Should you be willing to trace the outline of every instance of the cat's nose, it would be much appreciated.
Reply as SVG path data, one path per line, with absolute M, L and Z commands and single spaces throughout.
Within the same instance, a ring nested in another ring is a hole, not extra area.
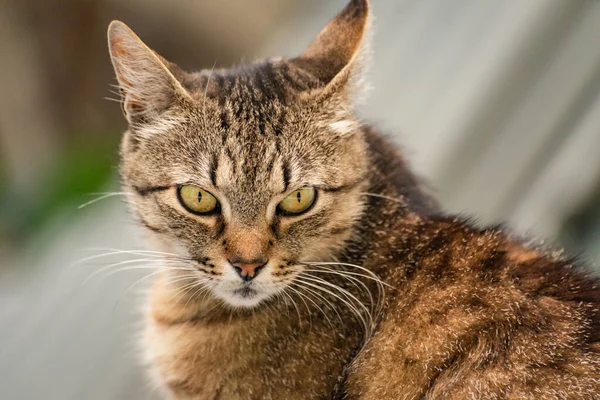
M 255 278 L 266 263 L 266 261 L 261 259 L 259 260 L 246 261 L 242 260 L 234 260 L 230 261 L 230 262 L 234 269 L 241 278 L 245 281 L 249 281 Z

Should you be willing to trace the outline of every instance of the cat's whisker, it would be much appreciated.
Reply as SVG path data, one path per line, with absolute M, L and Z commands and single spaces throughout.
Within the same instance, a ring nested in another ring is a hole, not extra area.
M 312 293 L 321 299 L 327 306 L 333 310 L 342 323 L 343 323 L 343 319 L 341 315 L 339 313 L 336 306 L 332 301 L 322 294 L 310 288 L 305 286 L 304 289 L 309 292 Z M 293 282 L 301 286 L 304 282 Z
M 187 283 L 170 295 L 170 299 L 175 299 L 175 302 L 178 303 L 180 302 L 182 297 L 189 292 L 204 285 L 205 282 L 203 281 L 196 280 L 192 280 L 192 282 Z M 177 282 L 173 282 L 171 283 L 175 283 Z M 190 279 L 192 278 L 187 278 Z
M 394 287 L 388 284 L 383 281 L 372 271 L 364 267 L 359 265 L 342 262 L 326 261 L 328 262 L 304 262 L 300 263 L 312 266 L 318 265 L 319 266 L 334 265 L 345 266 L 355 268 L 364 271 L 368 275 L 363 275 L 365 278 L 374 280 L 375 281 L 390 288 L 394 289 Z
M 287 289 L 291 290 L 293 293 L 297 295 L 304 304 L 307 310 L 308 315 L 309 319 L 309 326 L 312 330 L 312 314 L 310 310 L 310 308 L 306 302 L 305 297 L 301 295 L 301 293 L 297 290 L 290 286 L 288 286 Z
M 304 263 L 313 267 L 322 268 L 328 271 L 340 273 L 344 275 L 350 275 L 363 278 L 375 282 L 377 285 L 378 296 L 377 309 L 374 315 L 379 315 L 383 308 L 385 297 L 385 287 L 394 288 L 381 280 L 377 275 L 363 267 L 358 266 L 353 264 L 343 263 L 335 263 L 325 262 L 320 264 L 308 263 Z M 339 269 L 334 270 L 328 266 L 334 264 L 343 266 L 344 265 L 357 268 L 361 270 L 365 270 L 370 273 L 368 275 L 360 273 L 343 270 Z
M 196 281 L 204 279 L 206 279 L 196 273 L 197 271 L 191 269 L 189 270 L 190 274 L 183 274 L 177 273 L 170 279 L 168 279 L 164 282 L 168 285 L 187 280 L 192 280 Z
M 127 255 L 142 255 L 147 257 L 166 258 L 170 257 L 173 259 L 178 259 L 184 261 L 192 261 L 191 257 L 185 257 L 174 253 L 170 253 L 158 251 L 146 250 L 143 249 L 139 250 L 124 250 L 112 248 L 89 248 L 85 249 L 82 249 L 82 251 L 106 251 L 106 253 L 99 254 L 83 258 L 73 263 L 72 266 L 80 264 L 94 259 L 116 255 L 124 254 Z
M 87 195 L 92 196 L 97 196 L 111 194 L 127 196 L 132 196 L 135 194 L 132 192 L 126 191 L 123 191 L 119 192 L 93 192 L 87 193 Z
M 334 269 L 330 267 L 332 266 L 327 265 L 323 265 L 311 264 L 310 266 L 314 268 L 320 268 L 327 271 L 331 271 L 343 274 L 343 275 L 366 279 L 373 282 L 377 285 L 377 289 L 380 296 L 382 296 L 385 292 L 385 287 L 393 288 L 390 285 L 384 282 L 375 275 L 373 274 L 369 275 L 358 272 L 354 272 L 343 269 Z
M 77 209 L 82 209 L 86 207 L 104 199 L 116 196 L 128 196 L 131 194 L 127 192 L 111 192 L 102 195 L 78 206 Z
M 335 267 L 335 265 L 348 267 L 355 268 L 366 273 L 366 275 L 360 273 L 348 271 L 343 271 L 344 274 L 359 276 L 364 278 L 370 280 L 374 281 L 377 285 L 378 294 L 379 300 L 379 306 L 377 312 L 378 315 L 383 308 L 383 303 L 385 299 L 385 288 L 386 286 L 393 289 L 393 287 L 388 284 L 380 279 L 374 272 L 366 268 L 359 265 L 340 262 L 322 262 L 318 263 L 310 262 L 305 262 L 304 264 L 315 267 L 325 268 L 325 267 L 330 265 Z M 339 272 L 342 272 L 342 270 L 335 270 Z
M 385 199 L 402 204 L 406 202 L 403 199 L 399 198 L 395 198 L 390 196 L 374 193 L 364 192 L 360 192 L 359 195 L 366 196 L 374 197 L 379 198 Z
M 154 258 L 144 255 L 144 258 L 135 258 L 131 259 L 119 260 L 110 261 L 109 263 L 105 262 L 95 261 L 97 262 L 89 262 L 82 265 L 82 267 L 96 269 L 91 273 L 98 273 L 103 272 L 116 266 L 127 264 L 132 264 L 138 262 L 142 265 L 178 265 L 176 264 L 184 265 L 187 263 L 180 260 L 170 260 L 162 258 Z
M 372 314 L 374 311 L 373 309 L 376 305 L 371 292 L 367 286 L 357 278 L 351 276 L 345 275 L 343 271 L 336 271 L 329 269 L 323 268 L 325 269 L 307 269 L 303 272 L 323 273 L 335 275 L 339 276 L 349 281 L 355 287 L 360 290 L 364 291 L 368 296 L 370 300 Z
M 119 88 L 117 86 L 118 90 L 115 90 L 109 89 L 108 92 L 117 96 L 121 98 L 122 100 L 125 97 Z
M 334 330 L 334 325 L 331 321 L 329 317 L 323 308 L 318 305 L 316 301 L 315 301 L 308 295 L 304 293 L 299 289 L 303 287 L 299 284 L 297 284 L 298 288 L 298 295 L 302 297 L 304 297 L 316 307 L 321 313 L 325 318 L 331 329 Z
M 205 281 L 199 280 L 192 277 L 188 277 L 185 279 L 176 280 L 169 283 L 172 285 L 181 282 L 183 282 L 180 287 L 171 294 L 170 298 L 176 298 L 175 302 L 179 302 L 182 296 L 190 290 L 201 285 L 205 283 Z
M 202 294 L 204 290 L 204 292 L 209 290 L 210 288 L 209 282 L 198 282 L 199 289 L 192 293 L 193 294 L 189 297 L 184 306 L 184 309 L 186 309 L 190 301 L 196 297 L 198 295 Z
M 304 297 L 308 300 L 323 314 L 325 318 L 328 322 L 332 330 L 334 330 L 335 329 L 333 324 L 329 318 L 327 314 L 311 297 L 306 295 L 302 293 L 298 290 L 297 292 L 299 296 Z M 291 291 L 296 289 L 290 287 Z
M 282 291 L 275 293 L 273 296 L 276 301 L 274 301 L 269 305 L 271 310 L 273 310 L 272 315 L 273 317 L 276 316 L 281 307 L 283 302 L 283 308 L 285 311 L 287 317 L 289 318 L 290 316 L 290 304 L 288 303 L 288 299 L 284 294 Z
M 200 301 L 204 300 L 211 293 L 213 286 L 211 282 L 210 281 L 204 283 L 204 288 L 197 293 L 196 293 L 191 297 L 193 298 L 197 298 L 199 302 Z
M 188 271 L 190 270 L 184 267 L 170 266 L 163 264 L 150 265 L 146 262 L 147 263 L 142 263 L 125 267 L 120 267 L 116 269 L 113 269 L 105 274 L 102 278 L 103 279 L 110 277 L 110 276 L 124 272 L 136 270 L 146 270 L 167 271 L 171 270 L 176 271 Z M 94 276 L 99 274 L 92 274 L 87 280 L 91 280 Z
M 109 97 L 103 97 L 104 100 L 120 103 L 123 101 L 120 99 L 116 99 Z
M 204 297 L 199 298 L 200 301 L 205 300 L 207 296 L 211 293 L 213 286 L 214 288 L 214 283 L 211 281 L 209 281 L 207 285 L 207 290 L 201 295 Z M 221 302 L 223 300 L 217 299 L 216 298 L 217 302 Z
M 182 297 L 189 293 L 193 291 L 193 294 L 189 296 L 184 306 L 184 310 L 188 305 L 189 303 L 195 295 L 201 293 L 201 291 L 207 287 L 206 282 L 202 281 L 194 281 L 186 285 L 176 292 L 171 295 L 170 298 L 171 299 L 175 298 L 175 302 L 178 303 L 181 301 Z
M 362 325 L 365 332 L 365 337 L 367 334 L 367 326 L 366 321 L 359 311 L 352 303 L 341 297 L 337 295 L 333 292 L 327 289 L 311 283 L 303 281 L 299 281 L 297 280 L 296 284 L 301 283 L 304 285 L 307 285 L 317 290 L 320 290 L 336 299 L 346 306 L 353 314 L 357 316 Z
M 303 264 L 315 267 L 319 267 L 323 268 L 330 265 L 333 266 L 337 265 L 355 268 L 361 271 L 364 271 L 367 275 L 349 271 L 345 271 L 343 272 L 352 275 L 361 276 L 365 278 L 373 281 L 377 284 L 378 288 L 379 306 L 377 311 L 377 315 L 382 311 L 385 298 L 385 286 L 394 289 L 392 286 L 383 281 L 373 272 L 364 267 L 354 264 L 347 263 L 341 262 L 304 262 Z M 340 272 L 343 270 L 335 270 Z
M 350 299 L 352 299 L 361 306 L 370 317 L 370 314 L 366 306 L 363 305 L 357 298 L 338 286 L 330 283 L 321 279 L 311 279 L 306 275 L 296 276 L 296 280 L 305 284 L 317 290 L 320 290 L 336 298 L 348 307 L 356 316 L 361 322 L 365 330 L 365 334 L 368 335 L 371 330 L 370 328 L 373 324 L 369 325 L 363 314 Z M 339 291 L 346 296 L 346 300 L 330 290 L 318 285 L 314 283 L 318 283 Z M 370 318 L 371 322 L 372 322 L 372 318 Z
M 167 263 L 166 265 L 164 260 L 154 259 L 138 259 L 122 261 L 110 264 L 99 269 L 95 271 L 86 278 L 82 285 L 84 285 L 97 275 L 102 273 L 105 271 L 118 267 L 122 265 L 132 264 L 139 263 L 138 267 L 149 268 L 158 268 L 162 266 L 166 268 L 176 268 L 174 267 L 169 267 Z M 112 273 L 108 273 L 106 276 L 112 275 Z M 122 270 L 127 270 L 125 269 L 119 269 Z
M 124 293 L 126 294 L 138 284 L 150 277 L 154 276 L 165 271 L 164 270 L 159 268 L 158 270 L 150 273 L 139 279 L 128 287 L 125 291 Z M 186 271 L 188 270 L 186 269 L 185 269 Z M 166 269 L 169 270 L 171 269 Z
M 118 270 L 113 270 L 107 273 L 104 277 L 108 277 L 122 272 L 141 269 L 154 269 L 166 271 L 167 270 L 189 271 L 189 269 L 181 267 L 177 267 L 161 265 L 155 266 L 141 264 L 141 265 L 132 266 L 116 269 Z
M 90 280 L 99 274 L 109 269 L 118 267 L 122 265 L 137 263 L 149 263 L 156 260 L 150 259 L 133 259 L 135 260 L 130 260 L 115 262 L 117 263 L 112 263 L 99 269 L 94 271 L 84 280 L 83 285 L 87 284 Z
M 337 285 L 318 277 L 312 275 L 306 274 L 301 276 L 306 284 L 306 280 L 323 285 L 336 290 L 346 298 L 348 302 L 354 305 L 353 309 L 356 311 L 356 315 L 361 317 L 361 321 L 363 321 L 366 331 L 369 326 L 369 332 L 374 326 L 374 321 L 371 313 L 369 310 L 357 297 L 347 290 Z M 362 314 L 358 308 L 362 308 L 367 315 L 369 320 L 368 322 L 363 318 Z
M 191 257 L 183 256 L 179 254 L 160 251 L 144 250 L 145 249 L 139 250 L 122 250 L 116 249 L 106 248 L 103 250 L 118 251 L 122 253 L 140 254 L 144 254 L 164 256 L 171 257 L 184 260 L 191 261 L 192 259 Z M 101 250 L 103 249 L 98 249 Z
M 129 293 L 132 289 L 143 281 L 157 274 L 164 272 L 163 269 L 159 268 L 159 269 L 143 276 L 143 277 L 137 280 L 126 288 L 126 289 L 120 297 L 115 304 L 113 308 L 113 312 L 115 310 L 120 302 L 121 298 Z M 153 269 L 156 267 L 146 267 L 146 269 L 150 269 L 149 268 Z M 115 272 L 119 272 L 121 271 L 117 271 Z M 111 274 L 107 274 L 107 276 L 109 275 Z
M 333 303 L 328 299 L 327 298 L 316 291 L 315 291 L 309 287 L 302 284 L 302 282 L 295 281 L 290 284 L 290 285 L 294 285 L 305 290 L 306 291 L 310 294 L 319 298 L 325 303 L 325 307 L 333 310 L 343 324 L 343 320 L 341 316 L 338 312 L 337 309 Z
M 192 273 L 183 275 L 177 275 L 174 279 L 168 280 L 167 283 L 171 285 L 179 282 L 190 281 L 177 289 L 172 295 L 171 298 L 176 297 L 174 296 L 179 295 L 176 301 L 178 302 L 184 294 L 191 290 L 199 285 L 210 283 L 210 279 L 197 274 L 190 274 Z
M 292 303 L 292 304 L 296 310 L 298 317 L 298 321 L 301 322 L 302 320 L 301 314 L 297 305 L 292 296 L 288 293 L 287 292 L 288 286 L 281 291 L 282 296 L 286 296 L 282 298 L 289 298 Z M 287 300 L 286 303 L 287 305 Z
M 137 280 L 129 286 L 127 288 L 124 293 L 125 294 L 126 294 L 136 286 L 145 280 L 162 272 L 161 270 L 157 270 L 150 273 Z
M 131 252 L 112 251 L 113 252 L 104 253 L 86 257 L 73 262 L 70 266 L 75 266 L 83 264 L 89 261 L 95 260 L 108 257 L 115 255 L 120 255 L 122 254 L 149 257 L 154 257 L 157 259 L 161 258 L 158 256 L 154 256 L 150 254 L 137 253 Z

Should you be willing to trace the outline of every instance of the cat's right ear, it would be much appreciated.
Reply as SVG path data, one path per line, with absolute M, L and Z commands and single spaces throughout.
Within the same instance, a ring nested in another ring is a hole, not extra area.
M 164 60 L 142 42 L 139 38 L 127 25 L 120 21 L 112 21 L 108 28 L 108 35 L 109 52 L 122 95 L 122 104 L 125 116 L 130 124 L 143 120 L 148 120 L 159 116 L 177 102 L 191 99 L 189 94 L 169 69 Z

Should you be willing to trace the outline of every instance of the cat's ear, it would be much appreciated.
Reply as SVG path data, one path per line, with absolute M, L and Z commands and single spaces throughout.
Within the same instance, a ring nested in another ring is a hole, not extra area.
M 127 120 L 131 123 L 135 123 L 138 119 L 147 120 L 158 116 L 179 101 L 185 101 L 191 99 L 189 94 L 169 69 L 170 64 L 144 44 L 134 32 L 125 24 L 119 21 L 112 21 L 108 28 L 108 36 L 109 52 L 122 95 L 122 105 Z
M 348 94 L 361 89 L 363 76 L 366 68 L 366 60 L 368 51 L 366 42 L 369 24 L 369 0 L 351 0 L 347 6 L 335 17 L 327 25 L 299 57 L 291 60 L 291 62 L 315 76 L 322 82 L 324 86 L 320 94 L 325 95 L 342 92 Z

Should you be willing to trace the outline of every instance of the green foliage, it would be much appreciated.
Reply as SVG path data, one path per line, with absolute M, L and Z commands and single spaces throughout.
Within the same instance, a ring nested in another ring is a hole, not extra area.
M 6 240 L 10 243 L 17 244 L 48 222 L 51 217 L 66 207 L 72 207 L 74 216 L 77 211 L 77 206 L 93 198 L 89 194 L 103 189 L 116 174 L 118 139 L 118 135 L 101 132 L 96 134 L 72 135 L 77 139 L 73 141 L 58 155 L 56 164 L 44 171 L 40 171 L 40 177 L 37 187 L 27 188 L 26 193 L 22 190 L 18 192 L 12 190 L 6 182 L 0 186 L 0 240 Z

